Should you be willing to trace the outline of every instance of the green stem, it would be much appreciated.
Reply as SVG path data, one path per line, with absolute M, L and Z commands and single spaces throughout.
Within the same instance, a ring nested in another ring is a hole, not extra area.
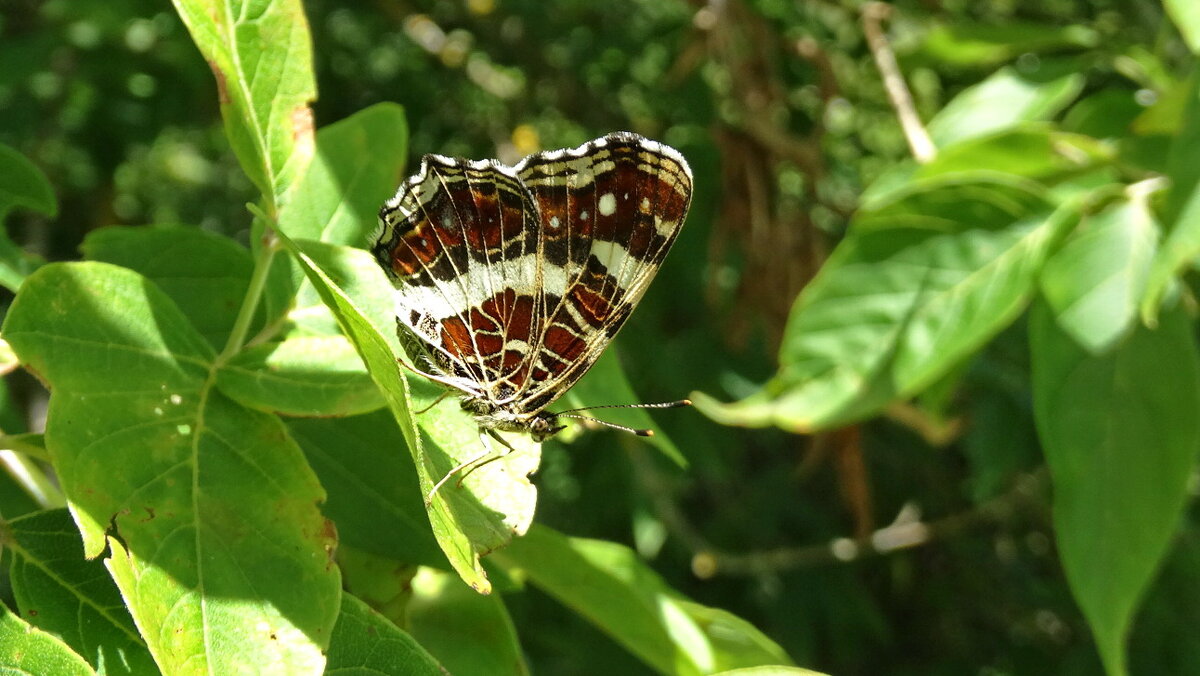
M 14 450 L 4 449 L 0 451 L 0 463 L 13 479 L 17 483 L 43 508 L 58 508 L 66 505 L 65 496 L 46 475 L 40 466 L 31 458 Z
M 272 225 L 268 224 L 264 228 L 262 245 L 256 255 L 255 264 L 247 291 L 225 347 L 217 359 L 217 363 L 223 363 L 238 353 L 245 344 L 250 327 L 264 290 L 273 259 L 279 247 Z

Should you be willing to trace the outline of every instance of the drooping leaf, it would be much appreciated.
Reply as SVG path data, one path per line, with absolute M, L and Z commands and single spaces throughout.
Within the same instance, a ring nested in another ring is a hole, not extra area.
M 393 103 L 380 103 L 364 109 L 340 121 L 321 128 L 317 134 L 317 157 L 296 190 L 294 198 L 280 213 L 280 227 L 294 239 L 307 239 L 363 247 L 370 232 L 376 227 L 379 209 L 395 192 L 407 159 L 407 126 L 403 107 Z
M 57 676 L 90 676 L 96 674 L 85 660 L 74 652 L 58 638 L 27 623 L 13 613 L 4 605 L 0 603 L 0 672 L 15 674 L 53 674 Z
M 420 676 L 424 674 L 443 676 L 447 673 L 438 663 L 416 640 L 350 594 L 343 594 L 341 608 L 329 648 L 327 673 L 351 676 Z
M 1050 119 L 1069 104 L 1078 95 L 1084 84 L 1084 74 L 1073 71 L 1064 74 L 1035 77 L 1020 73 L 1009 67 L 1004 67 L 983 81 L 966 89 L 944 106 L 928 125 L 928 130 L 936 146 L 940 149 L 965 140 L 989 134 L 1027 122 Z
M 1043 23 L 1023 23 L 1012 21 L 1000 25 L 979 22 L 945 23 L 936 26 L 926 34 L 922 46 L 925 54 L 944 63 L 962 66 L 998 66 L 1026 52 L 1035 52 L 1064 47 L 1091 47 L 1097 43 L 1100 36 L 1095 30 L 1079 24 L 1060 26 Z
M 345 416 L 369 412 L 385 405 L 382 397 L 367 373 L 358 354 L 348 340 L 341 336 L 296 336 L 277 342 L 263 344 L 247 348 L 223 365 L 218 372 L 216 384 L 223 393 L 249 408 L 291 416 Z
M 1101 212 L 1084 218 L 1076 232 L 1047 262 L 1041 277 L 1041 291 L 1055 313 L 1058 326 L 1094 354 L 1100 354 L 1121 339 L 1136 323 L 1158 235 L 1158 226 L 1143 194 L 1111 204 Z
M 377 411 L 368 414 L 344 418 L 288 420 L 288 428 L 305 453 L 329 495 L 324 511 L 337 524 L 340 542 L 373 554 L 408 563 L 445 567 L 446 560 L 433 538 L 411 456 L 406 450 L 407 443 L 390 411 Z
M 308 105 L 316 96 L 309 31 L 301 0 L 173 0 L 173 4 L 214 74 L 227 137 L 244 170 L 273 208 L 282 204 L 293 185 L 305 173 L 314 153 L 313 117 Z
M 836 426 L 869 416 L 893 398 L 910 396 L 939 378 L 1011 322 L 1024 308 L 1044 259 L 1077 217 L 1077 208 L 1069 204 L 1054 213 L 1043 197 L 1020 182 L 978 179 L 919 185 L 897 194 L 891 202 L 860 214 L 848 235 L 799 298 L 791 314 L 780 353 L 780 370 L 760 393 L 726 406 L 701 393 L 693 395 L 698 409 L 722 423 L 752 426 L 776 425 L 799 433 Z
M 334 534 L 316 507 L 325 495 L 302 455 L 277 418 L 243 408 L 213 389 L 213 350 L 160 288 L 130 270 L 101 263 L 50 264 L 29 277 L 5 319 L 4 334 L 25 363 L 49 384 L 51 392 L 45 440 L 84 541 L 84 554 L 93 559 L 110 546 L 109 570 L 159 666 L 168 673 L 229 672 L 244 664 L 276 664 L 292 673 L 320 673 L 338 605 L 339 574 L 330 560 Z
M 1038 430 L 1054 485 L 1053 512 L 1057 544 L 1069 585 L 1093 632 L 1106 669 L 1111 674 L 1125 674 L 1125 640 L 1137 606 L 1166 553 L 1187 498 L 1187 486 L 1200 446 L 1200 363 L 1190 322 L 1180 309 L 1163 314 L 1157 330 L 1138 328 L 1120 345 L 1103 356 L 1092 356 L 1056 325 L 1053 314 L 1042 304 L 1037 304 L 1030 323 L 1034 406 Z
M 567 537 L 545 527 L 534 526 L 527 535 L 491 557 L 515 576 L 524 577 L 570 608 L 579 613 L 657 671 L 670 674 L 698 674 L 742 667 L 791 663 L 784 650 L 748 623 L 726 612 L 692 603 L 670 588 L 628 548 L 611 542 Z
M 412 580 L 413 595 L 407 606 L 409 632 L 426 649 L 430 651 L 451 674 L 487 674 L 523 676 L 530 673 L 521 651 L 514 626 L 500 595 L 481 596 L 471 591 L 451 575 L 423 567 Z M 470 628 L 471 640 L 464 640 L 463 628 Z
M 440 388 L 417 382 L 411 388 L 398 363 L 399 356 L 393 331 L 394 319 L 371 318 L 296 244 L 281 234 L 285 247 L 297 259 L 313 287 L 333 313 L 347 338 L 355 345 L 400 426 L 417 471 L 422 493 L 428 495 L 433 485 L 457 465 L 484 452 L 475 427 L 453 401 L 447 401 L 423 414 L 418 425 L 411 411 L 427 408 L 440 394 Z M 459 488 L 453 480 L 433 496 L 428 512 L 435 537 L 451 564 L 466 583 L 481 593 L 489 593 L 491 588 L 479 557 L 503 546 L 515 535 L 523 534 L 532 520 L 536 491 L 527 478 L 540 460 L 540 450 L 528 437 L 511 439 L 517 451 L 470 474 Z M 365 287 L 389 289 L 386 278 L 367 252 L 355 249 L 339 248 L 344 256 L 361 260 L 341 267 L 375 281 L 359 281 Z M 386 322 L 386 329 L 373 322 Z
M 156 668 L 144 641 L 139 635 L 116 587 L 99 561 L 88 561 L 83 558 L 79 533 L 65 509 L 36 513 L 8 522 L 10 538 L 5 547 L 13 554 L 10 577 L 19 612 L 34 625 L 61 638 L 78 654 L 86 657 L 94 668 L 108 674 L 153 674 Z

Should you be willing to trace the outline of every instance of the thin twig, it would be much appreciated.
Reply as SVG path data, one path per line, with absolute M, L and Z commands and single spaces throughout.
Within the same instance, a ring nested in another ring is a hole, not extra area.
M 888 17 L 892 9 L 891 5 L 881 2 L 870 2 L 863 7 L 861 14 L 864 33 L 871 50 L 875 63 L 882 76 L 883 84 L 894 109 L 914 158 L 922 164 L 932 161 L 936 155 L 936 148 L 917 115 L 911 94 L 900 70 L 894 54 L 882 29 L 882 21 Z

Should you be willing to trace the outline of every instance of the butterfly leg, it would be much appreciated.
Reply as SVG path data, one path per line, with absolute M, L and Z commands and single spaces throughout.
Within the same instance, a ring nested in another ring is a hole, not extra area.
M 505 456 L 510 452 L 515 450 L 509 443 L 497 434 L 494 430 L 480 428 L 480 441 L 484 448 L 483 452 L 461 463 L 450 470 L 432 487 L 425 500 L 426 507 L 431 504 L 434 496 L 443 485 L 453 477 L 457 475 L 456 487 L 459 487 L 468 475 L 481 467 Z M 489 440 L 489 436 L 500 442 L 507 450 L 493 450 Z

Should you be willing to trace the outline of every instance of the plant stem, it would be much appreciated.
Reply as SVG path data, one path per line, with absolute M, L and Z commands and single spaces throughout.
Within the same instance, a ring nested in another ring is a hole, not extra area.
M 9 449 L 2 449 L 0 453 L 0 464 L 19 485 L 43 508 L 58 508 L 66 505 L 65 495 L 50 480 L 39 465 L 30 458 L 23 454 Z
M 226 345 L 217 359 L 217 363 L 223 363 L 238 353 L 245 344 L 250 327 L 264 290 L 273 259 L 279 247 L 272 225 L 266 224 L 263 231 L 262 245 L 255 257 L 255 264 L 247 291 Z

